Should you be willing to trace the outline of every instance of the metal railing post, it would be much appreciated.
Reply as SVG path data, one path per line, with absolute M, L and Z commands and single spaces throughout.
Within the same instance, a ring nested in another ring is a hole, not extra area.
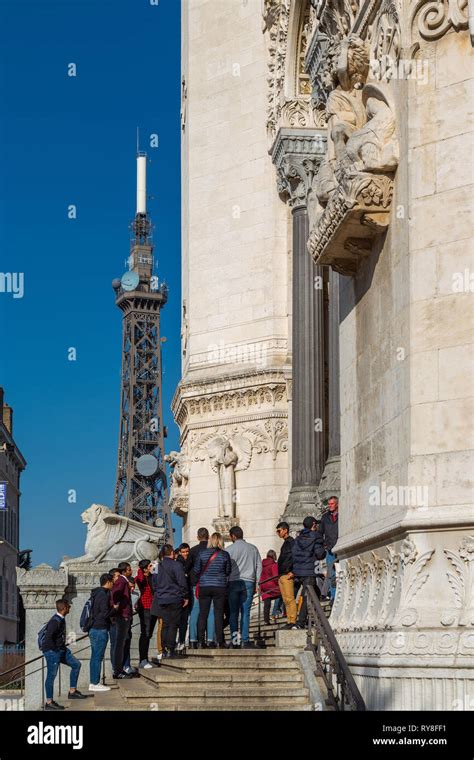
M 44 708 L 45 700 L 45 687 L 44 666 L 44 657 L 42 657 L 41 664 L 41 671 L 42 691 L 42 708 Z M 26 678 L 26 672 L 25 674 L 25 680 Z

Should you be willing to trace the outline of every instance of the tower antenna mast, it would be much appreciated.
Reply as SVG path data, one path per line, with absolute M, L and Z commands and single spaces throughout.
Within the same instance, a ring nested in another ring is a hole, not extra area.
M 151 222 L 147 209 L 147 155 L 139 150 L 139 130 L 137 126 L 137 179 L 136 212 L 131 227 L 132 234 L 130 246 L 129 269 L 122 277 L 112 282 L 116 297 L 114 301 L 123 314 L 120 422 L 116 483 L 114 505 L 115 512 L 133 519 L 163 527 L 164 541 L 172 539 L 171 514 L 168 501 L 164 440 L 166 433 L 163 423 L 162 396 L 162 348 L 160 332 L 160 315 L 169 295 L 165 283 L 158 284 L 153 272 L 153 247 Z

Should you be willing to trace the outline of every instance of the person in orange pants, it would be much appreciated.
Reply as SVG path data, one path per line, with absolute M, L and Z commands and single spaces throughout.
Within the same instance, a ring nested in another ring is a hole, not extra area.
M 287 623 L 283 628 L 290 629 L 296 627 L 297 615 L 297 609 L 295 597 L 293 566 L 293 559 L 292 548 L 294 543 L 294 539 L 289 532 L 289 526 L 287 522 L 281 522 L 276 526 L 276 531 L 278 535 L 283 541 L 278 560 L 279 586 L 286 611 L 287 619 Z

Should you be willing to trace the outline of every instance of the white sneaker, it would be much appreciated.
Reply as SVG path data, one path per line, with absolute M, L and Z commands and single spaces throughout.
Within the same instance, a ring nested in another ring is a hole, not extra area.
M 127 668 L 124 668 L 124 672 L 130 675 L 131 675 L 137 672 L 136 668 L 135 668 L 131 666 Z
M 145 669 L 149 669 L 154 667 L 153 666 L 148 660 L 144 660 L 139 663 L 139 668 Z
M 185 647 L 185 644 L 183 643 L 178 643 L 175 651 L 183 651 Z
M 109 691 L 111 687 L 103 685 L 99 683 L 100 684 L 90 684 L 88 690 L 92 692 L 102 692 Z

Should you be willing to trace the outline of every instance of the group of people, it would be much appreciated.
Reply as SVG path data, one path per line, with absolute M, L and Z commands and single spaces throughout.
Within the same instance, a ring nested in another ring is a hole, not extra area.
M 192 548 L 184 542 L 176 549 L 169 543 L 161 548 L 158 561 L 140 560 L 135 579 L 130 563 L 123 562 L 100 577 L 100 587 L 93 590 L 88 605 L 87 628 L 91 647 L 89 692 L 107 691 L 110 687 L 100 683 L 102 664 L 109 639 L 113 679 L 126 679 L 138 675 L 138 670 L 131 665 L 130 650 L 134 610 L 140 620 L 139 669 L 162 665 L 162 660 L 184 655 L 187 640 L 190 648 L 251 648 L 255 644 L 250 639 L 250 616 L 252 603 L 259 586 L 263 602 L 264 622 L 269 624 L 282 616 L 284 605 L 287 621 L 283 628 L 292 629 L 305 627 L 307 616 L 307 588 L 312 586 L 319 597 L 324 596 L 333 601 L 335 593 L 335 557 L 333 550 L 338 538 L 338 499 L 332 496 L 328 501 L 328 509 L 319 523 L 312 515 L 304 518 L 302 530 L 296 538 L 291 537 L 289 524 L 281 521 L 276 527 L 276 533 L 283 542 L 278 556 L 270 549 L 262 563 L 258 548 L 245 540 L 240 526 L 230 528 L 231 545 L 225 548 L 222 535 L 215 531 L 211 536 L 204 526 L 197 531 L 197 544 Z M 82 699 L 87 697 L 76 688 L 81 664 L 67 648 L 65 619 L 71 604 L 63 598 L 56 603 L 56 613 L 47 624 L 41 646 L 47 665 L 45 710 L 63 709 L 53 698 L 54 682 L 59 665 L 63 663 L 71 667 L 69 699 Z M 156 627 L 157 633 L 157 656 L 150 662 L 148 649 Z M 321 571 L 319 562 L 326 559 L 326 576 Z M 224 631 L 228 627 L 231 635 L 226 643 Z M 140 596 L 135 603 L 132 596 L 138 592 Z M 298 590 L 301 600 L 299 610 L 297 604 Z

